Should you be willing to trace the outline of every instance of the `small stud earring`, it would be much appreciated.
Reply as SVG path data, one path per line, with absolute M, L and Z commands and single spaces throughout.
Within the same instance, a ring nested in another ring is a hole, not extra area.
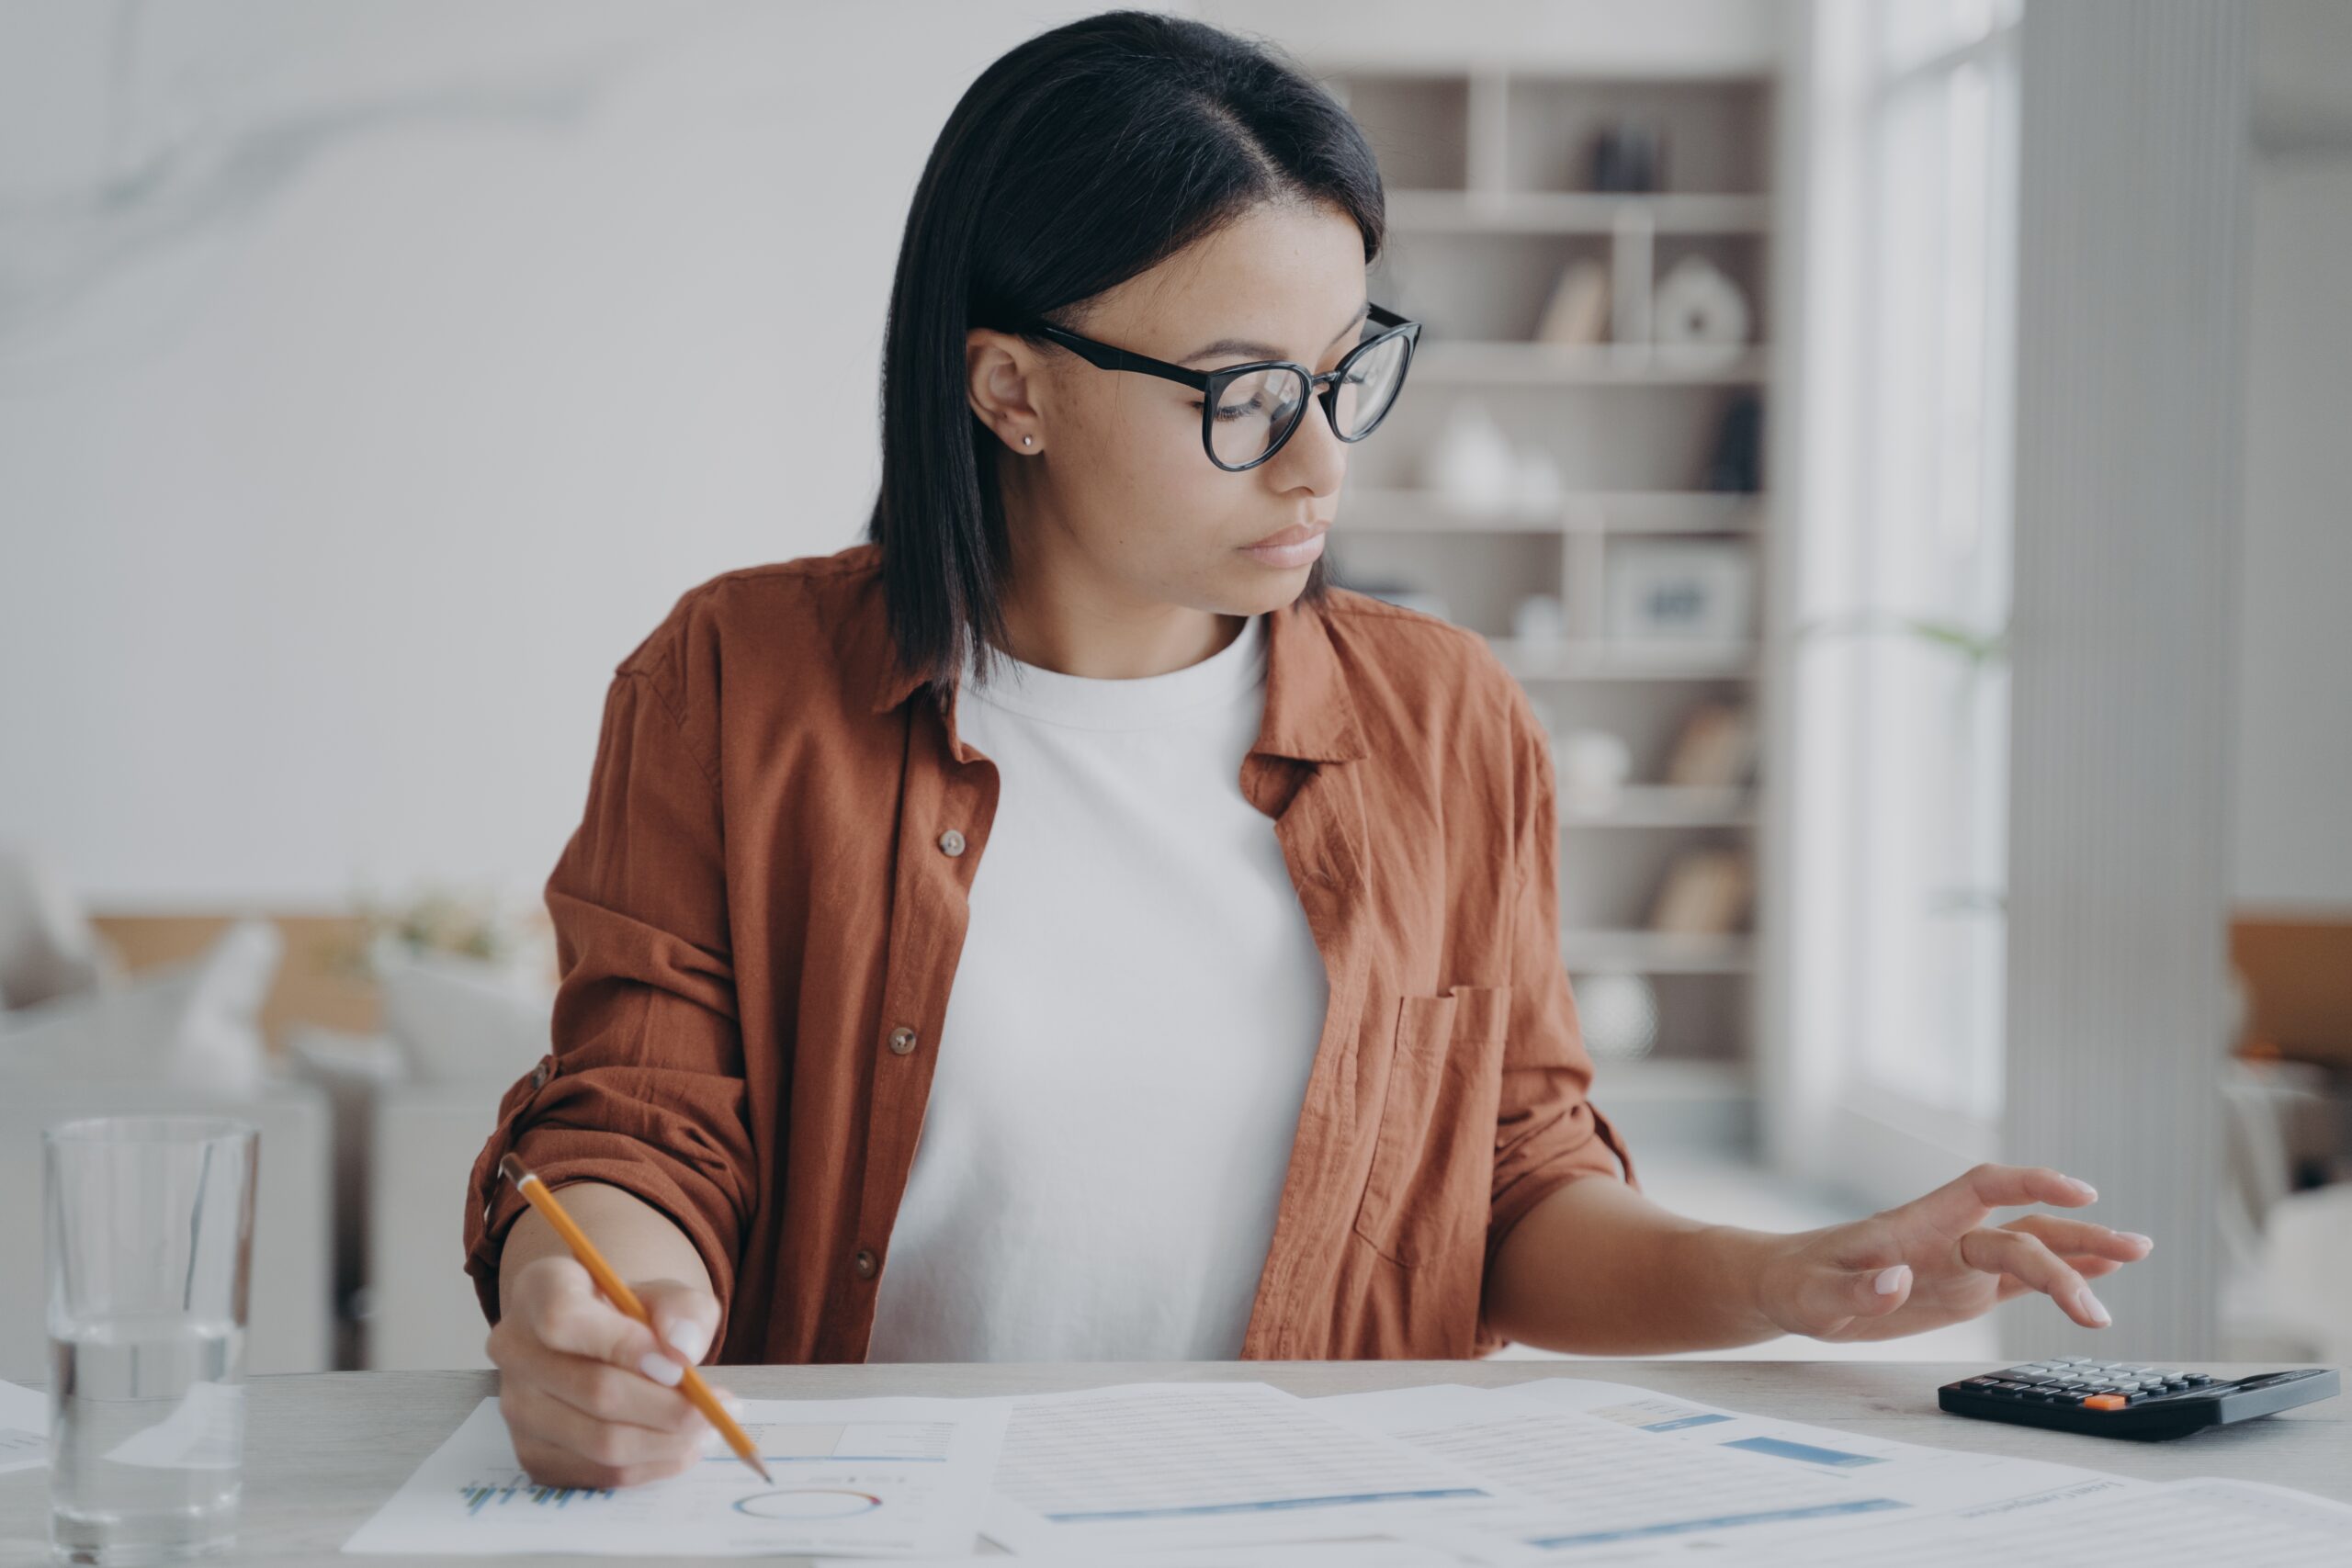
M 1022 439 L 1023 446 L 1033 446 L 1035 442 L 1035 437 L 1031 434 L 1024 434 Z

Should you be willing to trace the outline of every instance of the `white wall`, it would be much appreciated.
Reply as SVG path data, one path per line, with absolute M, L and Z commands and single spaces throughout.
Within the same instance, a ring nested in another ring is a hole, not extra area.
M 2242 906 L 2352 908 L 2352 8 L 2336 0 L 2265 0 L 2256 12 L 2255 175 L 2247 367 L 2245 527 L 2241 546 L 2232 894 Z
M 689 585 L 725 568 L 839 548 L 862 526 L 876 472 L 876 402 L 883 313 L 907 201 L 937 129 L 974 74 L 1021 38 L 1097 6 L 1032 0 L 894 0 L 889 6 L 262 0 L 150 7 L 46 0 L 0 13 L 0 835 L 43 850 L 86 897 L 116 908 L 335 905 L 362 873 L 395 886 L 422 875 L 536 886 L 578 818 L 608 672 Z
M 840 547 L 862 524 L 877 467 L 874 412 L 882 314 L 907 197 L 939 124 L 975 73 L 1021 37 L 1096 6 L 1041 0 L 893 0 L 887 6 L 597 0 L 193 3 L 164 7 L 23 0 L 0 15 L 0 838 L 33 842 L 87 896 L 115 908 L 338 903 L 357 875 L 539 881 L 577 817 L 605 674 L 686 586 L 725 568 Z M 2352 903 L 2352 615 L 2341 432 L 2352 401 L 2352 160 L 2310 151 L 2257 162 L 2233 892 L 2242 901 Z M 1460 8 L 1204 0 L 1203 14 L 1329 53 L 1459 52 L 1488 36 L 1558 59 L 1651 47 L 1647 32 L 1597 28 L 1595 4 L 1488 6 L 1468 28 Z M 2256 113 L 2293 130 L 2346 124 L 2352 10 L 2331 0 L 2263 0 Z M 1743 62 L 1770 38 L 1707 0 L 1670 11 L 1681 51 L 1709 36 Z

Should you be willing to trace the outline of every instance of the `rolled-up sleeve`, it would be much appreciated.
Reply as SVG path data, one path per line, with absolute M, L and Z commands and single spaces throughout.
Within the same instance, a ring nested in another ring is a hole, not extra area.
M 503 1239 L 526 1203 L 498 1175 L 499 1160 L 512 1150 L 550 1186 L 597 1181 L 627 1190 L 673 1220 L 700 1254 L 721 1307 L 720 1343 L 755 1187 L 729 926 L 716 767 L 685 726 L 673 662 L 642 649 L 616 674 L 607 694 L 584 814 L 545 886 L 560 966 L 548 1054 L 503 1097 L 496 1124 L 473 1168 L 465 1224 L 466 1264 L 489 1320 L 498 1318 L 498 1268 Z
M 1593 1076 L 1560 950 L 1557 883 L 1558 851 L 1555 776 L 1548 739 L 1515 680 L 1509 682 L 1515 789 L 1513 907 L 1510 911 L 1510 999 L 1497 1128 L 1487 1253 L 1487 1267 L 1512 1228 L 1546 1195 L 1570 1181 L 1591 1174 L 1620 1178 L 1638 1188 L 1631 1157 L 1618 1134 L 1587 1098 Z

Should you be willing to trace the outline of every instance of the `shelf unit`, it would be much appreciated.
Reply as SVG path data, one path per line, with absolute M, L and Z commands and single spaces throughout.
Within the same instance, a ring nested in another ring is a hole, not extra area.
M 1426 323 L 1412 388 L 1378 436 L 1355 450 L 1332 539 L 1332 565 L 1341 583 L 1434 594 L 1452 618 L 1486 635 L 1559 739 L 1575 728 L 1611 729 L 1631 746 L 1636 781 L 1598 806 L 1561 793 L 1562 960 L 1573 978 L 1611 972 L 1642 976 L 1657 999 L 1658 1038 L 1647 1056 L 1601 1062 L 1619 1100 L 1681 1107 L 1712 1141 L 1752 1134 L 1755 931 L 1694 938 L 1645 930 L 1649 900 L 1677 853 L 1697 846 L 1752 849 L 1758 818 L 1755 788 L 1694 789 L 1657 782 L 1684 717 L 1702 701 L 1740 705 L 1759 737 L 1766 666 L 1755 641 L 1693 646 L 1611 636 L 1606 592 L 1611 547 L 1622 539 L 1712 538 L 1745 544 L 1761 605 L 1769 497 L 1703 489 L 1719 426 L 1736 400 L 1761 399 L 1769 376 L 1772 72 L 1768 65 L 1613 75 L 1565 68 L 1469 62 L 1442 70 L 1423 60 L 1411 63 L 1337 62 L 1322 73 L 1371 138 L 1388 186 L 1389 244 L 1373 271 L 1374 298 Z M 1477 401 L 1521 454 L 1543 453 L 1561 475 L 1561 492 L 1523 503 L 1472 507 L 1424 486 L 1421 461 L 1459 403 Z M 1651 341 L 1653 286 L 1664 270 L 1688 254 L 1706 255 L 1747 294 L 1755 340 L 1734 353 L 1681 351 Z M 1546 299 L 1564 265 L 1589 257 L 1610 277 L 1609 342 L 1562 346 L 1532 341 Z M 1623 119 L 1663 131 L 1663 188 L 1637 195 L 1592 190 L 1584 177 L 1596 132 Z M 1566 635 L 1525 643 L 1510 636 L 1515 605 L 1532 592 L 1558 598 Z

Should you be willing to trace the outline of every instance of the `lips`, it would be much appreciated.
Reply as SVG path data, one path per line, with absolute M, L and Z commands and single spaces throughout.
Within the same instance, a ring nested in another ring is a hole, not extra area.
M 1319 523 L 1294 525 L 1252 543 L 1248 548 L 1272 548 L 1303 544 L 1327 531 L 1329 524 Z

